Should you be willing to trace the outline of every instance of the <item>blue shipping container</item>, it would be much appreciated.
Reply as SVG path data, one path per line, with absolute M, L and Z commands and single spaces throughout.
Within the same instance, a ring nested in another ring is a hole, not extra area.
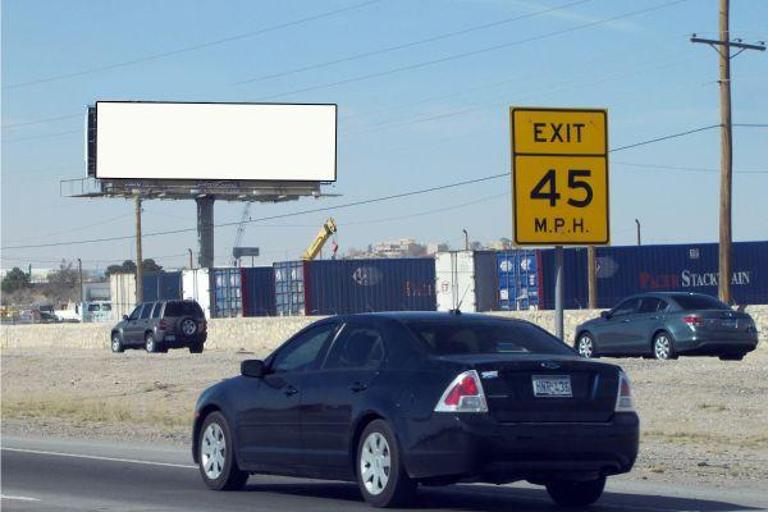
M 501 251 L 496 254 L 496 270 L 498 274 L 499 291 L 498 298 L 498 310 L 526 310 L 539 307 L 541 279 L 539 278 L 540 260 L 539 252 L 535 250 L 522 249 L 518 250 Z
M 288 261 L 284 262 L 277 262 L 273 264 L 275 299 L 275 307 L 277 316 L 284 316 L 305 315 L 305 304 L 306 300 L 305 295 L 304 281 L 305 269 L 309 262 L 299 261 Z
M 275 289 L 274 272 L 273 267 L 247 267 L 241 269 L 242 295 L 242 306 L 243 316 L 253 317 L 254 316 L 276 316 L 275 297 Z
M 211 288 L 212 303 L 211 306 L 211 316 L 215 318 L 236 317 L 242 315 L 242 284 L 240 268 L 218 268 L 210 270 Z
M 142 280 L 143 288 L 143 300 L 147 302 L 162 300 L 172 300 L 181 299 L 181 272 L 155 272 L 151 273 L 145 273 Z
M 432 311 L 436 310 L 435 281 L 435 262 L 433 258 L 404 258 L 398 259 L 324 260 L 305 263 L 304 286 L 306 298 L 306 313 L 313 315 L 346 314 L 379 311 Z
M 718 296 L 718 243 L 695 244 L 601 247 L 596 250 L 598 294 L 598 308 L 610 308 L 624 297 L 637 293 L 656 291 L 682 291 L 703 293 L 714 296 Z M 731 284 L 731 294 L 736 304 L 765 304 L 768 300 L 768 241 L 755 242 L 737 242 L 733 244 Z M 565 307 L 575 309 L 587 307 L 587 260 L 586 249 L 565 249 L 564 267 L 565 295 Z M 544 289 L 543 309 L 554 308 L 554 250 L 543 250 L 542 254 Z

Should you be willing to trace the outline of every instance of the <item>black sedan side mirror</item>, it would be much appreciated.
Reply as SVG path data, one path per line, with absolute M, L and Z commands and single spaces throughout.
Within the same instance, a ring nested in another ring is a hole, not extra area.
M 610 317 L 611 316 L 609 311 L 603 311 L 600 313 L 600 317 L 604 319 L 609 319 Z
M 129 316 L 128 318 L 128 315 L 123 315 L 122 318 L 124 320 L 128 320 Z
M 266 370 L 263 360 L 258 360 L 253 359 L 249 360 L 245 360 L 241 362 L 241 375 L 248 377 L 261 378 L 266 374 Z

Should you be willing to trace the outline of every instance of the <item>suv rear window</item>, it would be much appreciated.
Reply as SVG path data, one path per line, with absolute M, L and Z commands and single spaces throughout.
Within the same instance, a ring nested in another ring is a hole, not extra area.
M 439 355 L 488 354 L 523 353 L 573 355 L 572 350 L 546 331 L 536 326 L 520 322 L 490 321 L 492 322 L 466 321 L 404 320 L 404 324 L 427 349 L 431 353 Z
M 202 317 L 203 313 L 201 308 L 195 301 L 170 301 L 166 303 L 165 310 L 165 317 L 176 317 L 185 316 Z
M 717 299 L 716 298 L 704 295 L 693 295 L 687 296 L 684 295 L 680 296 L 675 296 L 674 299 L 681 308 L 686 311 L 701 310 L 725 310 L 730 309 L 727 305 Z

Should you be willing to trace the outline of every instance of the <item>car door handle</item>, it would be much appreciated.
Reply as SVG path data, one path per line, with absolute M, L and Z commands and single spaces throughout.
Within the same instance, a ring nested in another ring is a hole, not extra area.
M 291 385 L 288 385 L 284 390 L 285 395 L 287 396 L 291 396 L 296 394 L 297 392 L 298 394 L 298 389 Z
M 350 385 L 349 389 L 353 392 L 357 393 L 358 392 L 364 391 L 367 389 L 367 385 L 359 382 L 354 382 L 354 383 Z

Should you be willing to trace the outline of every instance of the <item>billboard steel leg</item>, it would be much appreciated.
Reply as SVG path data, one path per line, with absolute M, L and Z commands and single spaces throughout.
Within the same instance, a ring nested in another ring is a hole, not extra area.
M 201 268 L 210 268 L 214 266 L 214 198 L 210 197 L 204 197 L 195 199 L 197 206 L 197 222 L 198 244 L 198 263 Z

